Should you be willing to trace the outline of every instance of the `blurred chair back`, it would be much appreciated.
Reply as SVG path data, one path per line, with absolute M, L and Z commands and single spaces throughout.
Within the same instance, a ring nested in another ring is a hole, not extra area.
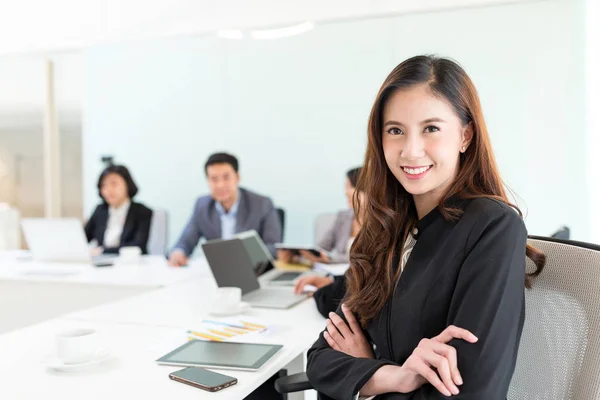
M 538 237 L 530 237 L 529 243 L 543 252 L 547 258 L 545 269 L 533 282 L 533 288 L 526 290 L 526 317 L 515 373 L 512 379 L 508 399 L 513 400 L 591 400 L 600 398 L 600 246 L 585 243 Z M 528 271 L 533 267 L 532 262 L 527 258 Z
M 315 232 L 314 243 L 318 243 L 333 225 L 335 221 L 337 214 L 335 213 L 324 213 L 318 215 L 315 221 Z
M 285 210 L 281 208 L 276 208 L 276 209 L 281 226 L 282 238 L 281 236 L 281 241 L 282 243 L 284 239 L 285 217 Z
M 153 210 L 147 247 L 148 254 L 153 255 L 165 255 L 167 251 L 168 233 L 168 213 L 164 210 Z
M 21 246 L 20 214 L 18 210 L 9 206 L 6 204 L 0 204 L 0 251 L 5 250 L 18 250 Z
M 550 236 L 553 238 L 565 240 L 569 240 L 570 238 L 570 228 L 566 226 L 562 226 L 562 227 Z

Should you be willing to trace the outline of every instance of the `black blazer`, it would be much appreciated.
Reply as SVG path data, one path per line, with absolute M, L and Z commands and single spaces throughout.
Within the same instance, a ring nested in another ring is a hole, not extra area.
M 484 199 L 456 201 L 451 205 L 463 209 L 464 213 L 458 221 L 446 221 L 437 208 L 419 221 L 416 244 L 391 297 L 381 311 L 366 327 L 365 335 L 376 347 L 377 359 L 356 358 L 331 349 L 321 334 L 308 353 L 307 374 L 310 382 L 321 394 L 324 399 L 351 399 L 380 367 L 387 364 L 402 365 L 417 346 L 421 339 L 435 337 L 451 324 L 470 330 L 480 339 L 473 345 L 459 339 L 448 343 L 457 349 L 458 367 L 465 383 L 460 388 L 460 394 L 451 398 L 458 400 L 505 400 L 513 373 L 525 315 L 524 296 L 526 229 L 520 216 L 507 205 L 494 200 Z M 376 399 L 446 399 L 432 386 L 428 384 L 408 394 L 392 393 L 381 395 Z M 398 253 L 393 265 L 399 265 Z M 343 318 L 339 307 L 337 313 Z
M 137 246 L 141 248 L 143 254 L 147 254 L 147 244 L 149 236 L 150 225 L 152 217 L 152 210 L 139 203 L 131 202 L 120 239 L 120 246 L 115 248 L 104 248 L 104 253 L 118 253 L 120 247 L 131 246 Z M 99 246 L 103 246 L 104 236 L 107 226 L 109 214 L 109 206 L 106 204 L 99 204 L 85 226 L 85 230 L 88 242 L 95 238 Z
M 346 289 L 346 279 L 344 275 L 334 277 L 334 282 L 317 290 L 313 295 L 317 308 L 321 315 L 322 315 L 327 319 L 330 312 L 335 312 L 344 296 Z

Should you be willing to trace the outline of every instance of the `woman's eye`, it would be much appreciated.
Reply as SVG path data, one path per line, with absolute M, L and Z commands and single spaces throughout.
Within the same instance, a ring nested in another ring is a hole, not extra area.
M 399 135 L 403 134 L 402 130 L 394 127 L 395 128 L 390 128 L 387 132 L 388 134 L 395 135 Z
M 425 132 L 428 133 L 433 133 L 439 131 L 439 128 L 438 128 L 434 126 L 428 126 L 425 128 Z

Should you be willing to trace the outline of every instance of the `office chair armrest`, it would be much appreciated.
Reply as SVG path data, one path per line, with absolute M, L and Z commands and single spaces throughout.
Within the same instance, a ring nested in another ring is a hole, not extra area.
M 305 372 L 301 372 L 303 373 L 299 373 L 283 377 L 276 380 L 274 384 L 276 391 L 282 394 L 295 392 L 309 390 L 313 388 L 309 381 Z

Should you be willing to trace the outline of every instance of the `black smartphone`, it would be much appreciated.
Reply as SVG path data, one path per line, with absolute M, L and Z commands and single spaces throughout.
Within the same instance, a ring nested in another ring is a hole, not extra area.
M 236 378 L 197 367 L 188 367 L 181 370 L 168 374 L 170 379 L 196 387 L 207 391 L 214 392 L 218 391 L 235 384 L 239 381 Z

